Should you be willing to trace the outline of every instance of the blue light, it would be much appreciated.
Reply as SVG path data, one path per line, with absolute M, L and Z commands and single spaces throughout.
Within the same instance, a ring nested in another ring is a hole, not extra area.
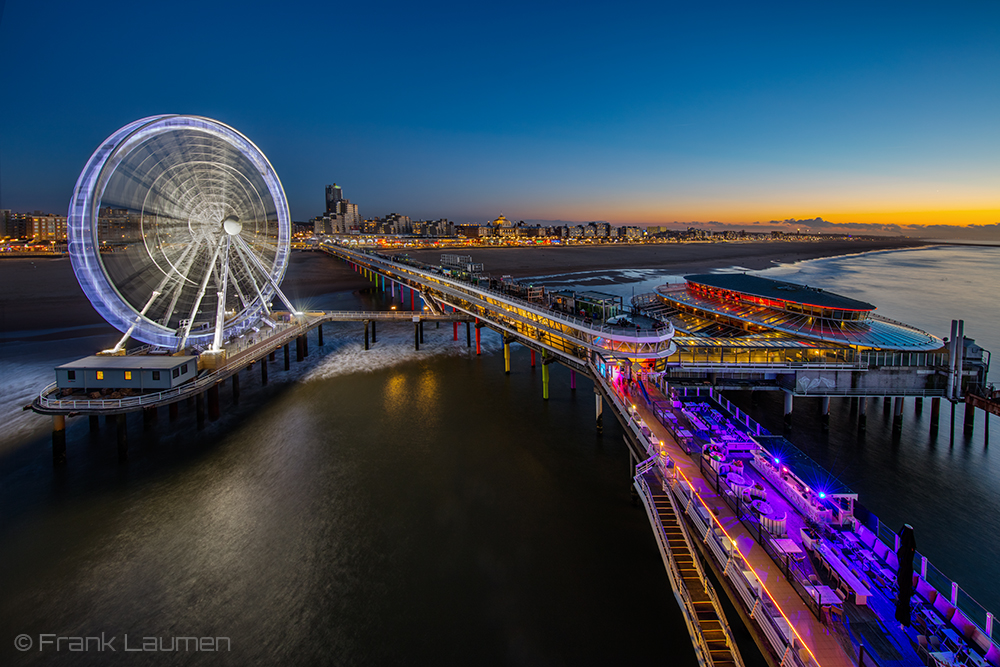
M 774 458 L 774 463 L 777 464 L 775 465 L 780 464 L 780 459 L 778 458 Z
M 820 491 L 819 494 L 818 494 L 821 499 L 826 497 L 826 493 L 822 491 Z

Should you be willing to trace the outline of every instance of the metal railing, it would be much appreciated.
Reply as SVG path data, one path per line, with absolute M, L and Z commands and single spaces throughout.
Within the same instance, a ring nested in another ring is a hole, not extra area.
M 714 661 L 700 624 L 697 611 L 681 573 L 663 526 L 661 517 L 655 506 L 651 492 L 644 476 L 641 472 L 635 476 L 635 485 L 654 531 L 658 546 L 674 592 L 678 599 L 691 638 L 697 652 L 700 665 L 713 665 Z M 691 544 L 685 527 L 678 520 L 678 525 L 683 535 L 685 544 L 692 558 L 692 564 L 697 570 L 704 588 L 715 611 L 734 663 L 739 667 L 743 667 L 743 662 L 715 591 L 705 577 Z M 679 519 L 680 513 L 672 496 L 668 493 L 667 497 L 675 516 Z
M 663 321 L 664 327 L 660 329 L 636 329 L 636 336 L 629 336 L 624 332 L 630 328 L 604 324 L 596 325 L 592 321 L 545 307 L 538 303 L 518 298 L 507 293 L 477 284 L 468 286 L 463 282 L 446 277 L 429 270 L 433 266 L 421 263 L 416 267 L 411 259 L 406 263 L 387 259 L 377 254 L 360 252 L 332 244 L 320 246 L 325 251 L 336 256 L 339 254 L 354 261 L 380 265 L 385 270 L 400 272 L 410 271 L 421 277 L 459 291 L 468 296 L 481 298 L 485 295 L 491 296 L 510 305 L 533 313 L 541 317 L 561 321 L 579 329 L 600 337 L 614 337 L 632 340 L 639 338 L 650 338 L 658 340 L 674 336 L 673 324 Z

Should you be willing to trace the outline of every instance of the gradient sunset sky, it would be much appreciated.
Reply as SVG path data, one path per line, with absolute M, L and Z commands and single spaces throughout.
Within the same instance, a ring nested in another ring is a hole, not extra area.
M 397 212 L 419 218 L 485 221 L 502 213 L 512 219 L 607 220 L 615 224 L 717 221 L 736 224 L 821 217 L 832 223 L 990 225 L 1000 223 L 1000 3 L 562 3 L 210 2 L 42 2 L 7 0 L 2 16 L 1 208 L 64 212 L 78 173 L 102 140 L 130 120 L 160 113 L 186 113 L 213 117 L 242 131 L 264 151 L 282 179 L 295 220 L 306 220 L 323 210 L 323 186 L 336 181 L 365 217 Z

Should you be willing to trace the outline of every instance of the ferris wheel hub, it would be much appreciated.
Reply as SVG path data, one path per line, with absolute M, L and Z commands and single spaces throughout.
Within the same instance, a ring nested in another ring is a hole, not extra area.
M 223 228 L 226 233 L 231 236 L 239 234 L 242 229 L 242 224 L 237 216 L 233 215 L 229 215 L 223 222 Z

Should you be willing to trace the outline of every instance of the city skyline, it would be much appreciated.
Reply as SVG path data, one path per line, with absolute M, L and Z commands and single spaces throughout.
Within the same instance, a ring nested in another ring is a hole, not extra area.
M 994 116 L 1000 100 L 1000 9 L 988 3 L 959 6 L 776 5 L 765 9 L 723 4 L 710 9 L 635 5 L 610 11 L 599 5 L 576 5 L 570 10 L 511 5 L 502 12 L 464 5 L 339 7 L 304 2 L 280 13 L 255 3 L 198 5 L 200 21 L 227 26 L 234 40 L 196 38 L 183 11 L 166 16 L 119 2 L 96 8 L 57 2 L 57 9 L 10 1 L 2 11 L 7 91 L 22 103 L 5 104 L 0 142 L 0 209 L 63 213 L 79 171 L 102 140 L 130 120 L 159 113 L 190 113 L 216 118 L 245 134 L 265 152 L 283 181 L 294 220 L 306 221 L 325 210 L 321 188 L 335 182 L 348 189 L 363 218 L 398 212 L 414 219 L 448 218 L 458 223 L 492 220 L 500 212 L 515 220 L 606 220 L 616 225 L 752 226 L 781 220 L 786 227 L 821 218 L 830 231 L 913 233 L 916 225 L 979 225 L 978 233 L 990 235 L 1000 222 L 1000 132 Z M 140 34 L 160 45 L 132 59 L 102 45 L 120 35 Z M 65 77 L 78 58 L 81 35 L 88 35 L 87 76 Z M 233 49 L 233 43 L 247 35 L 257 48 Z M 344 30 L 325 31 L 334 15 Z

